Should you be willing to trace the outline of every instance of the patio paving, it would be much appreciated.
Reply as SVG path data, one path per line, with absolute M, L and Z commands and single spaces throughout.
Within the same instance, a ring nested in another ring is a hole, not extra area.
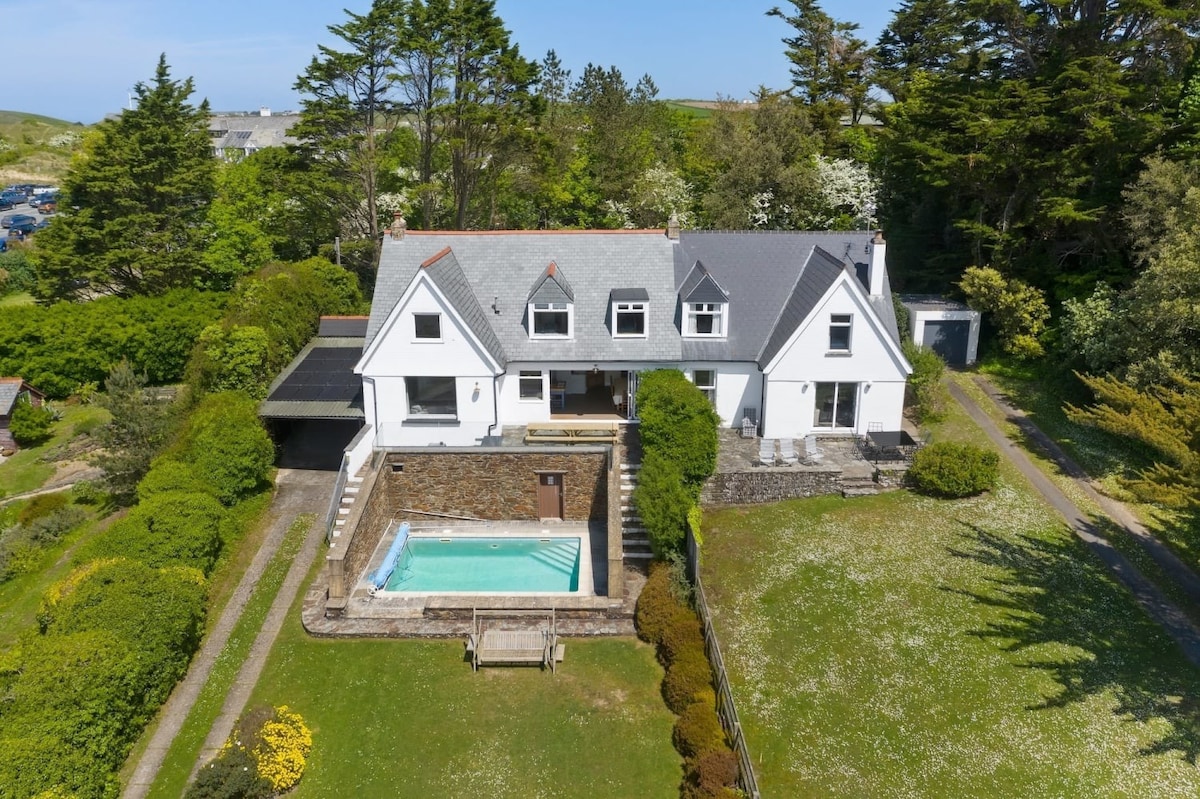
M 816 464 L 803 463 L 804 439 L 793 439 L 795 450 L 801 461 L 793 466 L 764 466 L 757 463 L 761 437 L 743 438 L 738 430 L 723 428 L 719 430 L 719 445 L 716 472 L 723 473 L 774 471 L 795 471 L 800 470 L 818 472 L 840 471 L 846 478 L 871 478 L 875 467 L 863 457 L 859 450 L 856 439 L 849 437 L 818 438 L 818 443 L 823 452 L 822 461 Z

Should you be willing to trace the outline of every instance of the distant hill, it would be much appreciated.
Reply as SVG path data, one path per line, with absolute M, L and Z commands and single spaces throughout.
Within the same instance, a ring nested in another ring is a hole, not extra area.
M 16 111 L 0 110 L 0 186 L 17 182 L 57 182 L 65 173 L 71 157 L 89 126 L 43 116 Z

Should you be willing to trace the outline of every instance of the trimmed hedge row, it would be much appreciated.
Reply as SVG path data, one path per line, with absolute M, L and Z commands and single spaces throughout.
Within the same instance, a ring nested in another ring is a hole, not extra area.
M 680 789 L 682 799 L 733 799 L 741 794 L 735 788 L 738 772 L 736 756 L 730 747 L 716 711 L 716 698 L 711 669 L 707 659 L 700 621 L 695 612 L 675 596 L 672 587 L 672 566 L 659 562 L 651 565 L 649 576 L 637 602 L 635 620 L 639 638 L 657 646 L 658 659 L 666 667 L 662 689 L 665 703 L 678 716 L 671 736 L 675 747 L 685 759 L 685 777 Z

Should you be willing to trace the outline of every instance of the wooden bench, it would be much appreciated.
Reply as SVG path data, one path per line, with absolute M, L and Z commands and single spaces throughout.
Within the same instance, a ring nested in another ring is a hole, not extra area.
M 500 613 L 475 610 L 474 615 L 473 630 L 466 643 L 467 652 L 471 660 L 474 671 L 483 665 L 500 664 L 538 664 L 554 671 L 557 663 L 563 659 L 564 646 L 557 641 L 556 628 L 553 611 L 532 613 L 519 611 L 509 613 L 514 616 L 535 615 L 544 616 L 549 625 L 542 629 L 505 629 L 486 626 L 486 619 L 500 617 Z
M 569 443 L 573 444 L 616 443 L 620 432 L 620 424 L 616 421 L 593 420 L 573 421 L 537 422 L 527 424 L 525 443 Z

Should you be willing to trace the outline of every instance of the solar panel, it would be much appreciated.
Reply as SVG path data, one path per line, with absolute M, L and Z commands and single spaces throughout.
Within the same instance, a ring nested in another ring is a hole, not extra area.
M 268 400 L 349 402 L 357 398 L 362 389 L 361 377 L 353 372 L 353 368 L 361 356 L 362 350 L 357 347 L 317 347 L 310 351 L 281 384 L 273 391 Z

